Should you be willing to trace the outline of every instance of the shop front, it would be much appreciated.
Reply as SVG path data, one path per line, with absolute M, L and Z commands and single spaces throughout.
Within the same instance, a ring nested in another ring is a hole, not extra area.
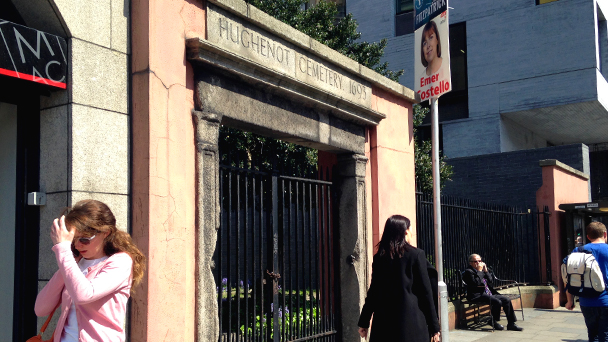
M 67 68 L 67 45 L 64 38 L 31 28 L 0 18 L 0 34 L 2 38 L 0 46 L 0 201 L 0 217 L 2 217 L 0 243 L 0 271 L 3 275 L 0 280 L 0 287 L 4 290 L 0 294 L 0 306 L 4 308 L 0 313 L 0 340 L 5 341 L 19 339 L 36 328 L 36 321 L 32 311 L 34 301 L 38 288 L 38 270 L 34 265 L 38 264 L 39 206 L 45 203 L 45 196 L 39 192 L 40 110 L 40 97 L 66 88 Z
M 116 215 L 120 229 L 129 229 L 129 107 L 128 103 L 129 5 L 121 0 L 103 3 L 35 0 L 29 1 L 12 0 L 0 2 L 0 190 L 1 204 L 0 269 L 2 273 L 0 301 L 0 341 L 23 341 L 34 335 L 44 319 L 34 316 L 34 303 L 37 293 L 57 269 L 49 233 L 50 224 L 62 209 L 83 198 L 95 198 L 108 203 Z

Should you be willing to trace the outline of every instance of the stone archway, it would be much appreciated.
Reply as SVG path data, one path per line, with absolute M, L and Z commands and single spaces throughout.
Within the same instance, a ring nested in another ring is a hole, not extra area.
M 336 274 L 340 296 L 337 300 L 341 320 L 338 327 L 341 339 L 350 341 L 357 338 L 357 321 L 367 285 L 367 241 L 365 212 L 365 128 L 376 124 L 385 116 L 370 109 L 371 99 L 371 86 L 359 76 L 345 72 L 307 50 L 295 46 L 272 33 L 255 26 L 231 12 L 210 4 L 207 11 L 209 26 L 207 40 L 191 39 L 187 42 L 189 60 L 195 67 L 197 140 L 198 189 L 197 240 L 197 335 L 200 341 L 216 341 L 218 336 L 217 323 L 217 302 L 211 262 L 216 238 L 218 204 L 217 191 L 217 131 L 220 120 L 234 127 L 336 153 L 340 156 L 334 172 L 338 192 L 337 205 L 339 248 Z M 291 64 L 280 58 L 264 65 L 265 50 L 251 52 L 248 44 L 242 42 L 244 38 L 274 45 L 274 59 L 280 46 L 285 56 L 291 54 Z M 284 68 L 290 68 L 296 74 L 295 61 L 300 62 L 300 80 L 286 75 Z M 343 57 L 335 52 L 327 49 L 331 56 L 343 61 Z M 352 94 L 350 86 L 360 90 L 357 96 Z M 214 332 L 205 322 L 214 322 Z M 344 86 L 335 88 L 338 78 Z M 333 80 L 331 85 L 327 83 L 328 76 Z M 241 37 L 234 38 L 237 31 Z M 228 33 L 233 35 L 228 41 Z M 319 79 L 322 72 L 325 78 Z
M 295 92 L 287 84 L 277 85 L 268 81 L 281 75 L 266 74 L 259 78 L 243 74 L 234 60 L 235 56 L 226 59 L 216 56 L 206 42 L 191 39 L 188 43 L 190 60 L 195 65 L 196 107 L 193 116 L 196 126 L 197 158 L 197 305 L 197 334 L 199 341 L 217 341 L 219 334 L 218 328 L 216 282 L 212 276 L 213 257 L 219 224 L 218 161 L 218 136 L 220 123 L 227 123 L 231 126 L 279 139 L 298 143 L 338 154 L 338 161 L 334 169 L 334 179 L 337 190 L 336 206 L 337 222 L 336 232 L 339 237 L 335 277 L 340 291 L 336 301 L 340 315 L 339 330 L 341 340 L 352 340 L 358 336 L 356 329 L 358 316 L 367 285 L 367 244 L 365 198 L 365 127 L 384 116 L 371 110 L 357 110 L 358 105 L 351 105 L 345 109 L 336 102 L 331 102 L 331 94 L 318 89 L 308 89 L 309 93 Z
M 415 218 L 415 212 L 411 104 L 416 101 L 412 91 L 362 66 L 240 0 L 187 0 L 174 2 L 154 2 L 154 12 L 149 1 L 132 1 L 132 51 L 138 51 L 132 55 L 132 133 L 131 206 L 134 240 L 149 254 L 148 275 L 142 291 L 133 296 L 131 339 L 139 341 L 162 339 L 168 336 L 181 340 L 215 340 L 217 336 L 216 325 L 212 324 L 215 315 L 208 294 L 215 292 L 210 274 L 214 227 L 217 223 L 217 199 L 212 195 L 216 186 L 216 126 L 220 123 L 339 154 L 344 187 L 358 190 L 356 196 L 347 189 L 341 202 L 357 214 L 340 220 L 344 231 L 357 232 L 341 245 L 340 261 L 344 277 L 357 277 L 352 282 L 360 291 L 353 291 L 353 308 L 361 305 L 367 283 L 373 236 L 378 236 L 379 222 L 397 211 Z M 356 319 L 343 317 L 341 330 L 345 340 L 356 340 Z M 366 197 L 361 189 L 363 170 L 367 169 L 365 180 Z M 345 261 L 354 255 L 354 267 Z M 365 204 L 366 212 L 352 206 Z M 356 316 L 358 309 L 343 309 Z M 363 156 L 370 158 L 365 166 Z

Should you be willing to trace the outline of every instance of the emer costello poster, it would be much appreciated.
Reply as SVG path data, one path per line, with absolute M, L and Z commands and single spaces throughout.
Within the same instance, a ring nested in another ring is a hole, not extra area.
M 450 68 L 448 11 L 447 0 L 414 0 L 415 6 L 414 26 L 415 32 L 415 66 L 414 70 L 415 74 L 415 84 L 414 91 L 419 94 L 421 100 L 424 101 L 433 98 L 437 98 L 441 95 L 451 90 L 451 75 Z

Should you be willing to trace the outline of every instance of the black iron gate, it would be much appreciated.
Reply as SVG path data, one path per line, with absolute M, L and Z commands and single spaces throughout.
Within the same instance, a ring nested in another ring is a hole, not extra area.
M 509 206 L 492 204 L 442 195 L 441 200 L 443 261 L 444 269 L 444 278 L 447 285 L 450 299 L 457 297 L 460 284 L 458 273 L 468 266 L 467 257 L 474 252 L 480 254 L 500 278 L 516 280 L 521 283 L 542 284 L 541 255 L 540 243 L 544 243 L 548 252 L 549 240 L 549 216 L 548 209 L 531 211 Z M 417 193 L 417 245 L 426 252 L 429 259 L 433 260 L 435 255 L 433 198 L 431 194 Z M 547 258 L 547 278 L 551 280 L 550 267 L 550 258 Z
M 220 165 L 221 221 L 214 258 L 220 322 L 220 342 L 235 341 L 336 341 L 336 310 L 334 300 L 337 296 L 334 275 L 334 242 L 332 208 L 332 182 L 284 176 L 277 174 Z

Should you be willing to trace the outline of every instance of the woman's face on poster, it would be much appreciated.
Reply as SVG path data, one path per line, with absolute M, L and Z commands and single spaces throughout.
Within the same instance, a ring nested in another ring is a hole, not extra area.
M 437 35 L 433 28 L 425 33 L 424 34 L 422 45 L 423 50 L 426 61 L 430 64 L 437 56 L 437 48 L 438 44 Z

